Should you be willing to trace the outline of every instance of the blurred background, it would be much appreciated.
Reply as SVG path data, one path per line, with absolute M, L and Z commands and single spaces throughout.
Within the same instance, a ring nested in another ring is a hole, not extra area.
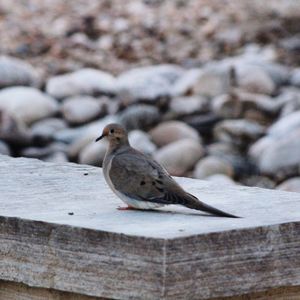
M 105 125 L 112 122 L 122 123 L 130 131 L 129 138 L 134 147 L 152 156 L 172 174 L 214 181 L 222 185 L 238 184 L 300 192 L 300 3 L 296 0 L 126 0 L 70 0 L 0 0 L 0 154 L 18 157 L 28 157 L 56 163 L 71 162 L 101 166 L 106 147 L 105 142 L 93 143 Z

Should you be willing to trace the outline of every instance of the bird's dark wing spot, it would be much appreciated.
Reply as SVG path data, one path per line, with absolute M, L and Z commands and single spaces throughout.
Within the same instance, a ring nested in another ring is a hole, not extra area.
M 140 183 L 141 187 L 143 185 L 145 185 L 145 181 L 141 181 Z

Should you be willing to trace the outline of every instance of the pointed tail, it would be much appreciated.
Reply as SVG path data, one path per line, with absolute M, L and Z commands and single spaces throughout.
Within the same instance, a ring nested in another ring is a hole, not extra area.
M 236 218 L 240 218 L 240 217 L 230 214 L 215 208 L 204 203 L 194 196 L 190 194 L 186 194 L 188 195 L 185 200 L 183 205 L 189 208 L 202 211 L 207 212 L 211 214 L 223 217 Z

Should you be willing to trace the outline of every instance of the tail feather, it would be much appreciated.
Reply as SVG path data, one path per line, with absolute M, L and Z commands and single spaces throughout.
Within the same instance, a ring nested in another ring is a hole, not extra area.
M 185 206 L 189 208 L 206 212 L 219 216 L 223 217 L 236 218 L 241 218 L 239 217 L 226 212 L 222 211 L 204 203 L 194 196 L 190 194 L 186 194 L 188 195 L 185 200 L 183 204 Z

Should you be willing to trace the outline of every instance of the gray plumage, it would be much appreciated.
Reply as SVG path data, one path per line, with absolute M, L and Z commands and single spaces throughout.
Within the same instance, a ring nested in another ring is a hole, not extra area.
M 115 193 L 126 203 L 132 208 L 143 209 L 152 209 L 166 205 L 174 204 L 184 206 L 192 209 L 204 211 L 219 216 L 237 218 L 234 215 L 221 211 L 202 202 L 194 196 L 186 192 L 168 173 L 165 169 L 154 160 L 133 148 L 129 144 L 126 130 L 120 124 L 110 124 L 105 127 L 101 136 L 97 140 L 107 137 L 109 141 L 109 146 L 103 162 L 103 170 L 104 176 L 108 184 Z

